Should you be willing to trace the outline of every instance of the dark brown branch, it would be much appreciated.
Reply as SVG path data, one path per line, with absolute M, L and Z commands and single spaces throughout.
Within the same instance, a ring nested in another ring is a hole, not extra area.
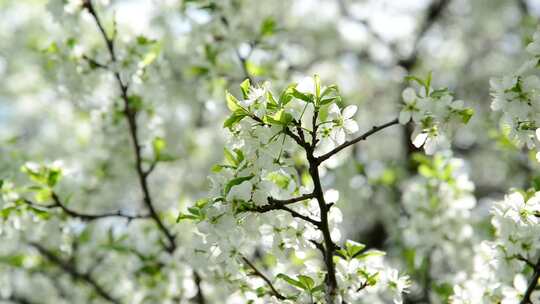
M 155 209 L 149 189 L 147 179 L 150 171 L 143 170 L 143 162 L 140 142 L 137 131 L 138 127 L 136 118 L 137 114 L 137 109 L 132 106 L 130 102 L 128 93 L 129 87 L 122 79 L 118 71 L 113 72 L 116 79 L 124 105 L 124 115 L 128 124 L 129 130 L 135 156 L 135 166 L 143 196 L 143 201 L 149 211 L 150 215 L 160 230 L 165 236 L 168 242 L 166 246 L 167 251 L 171 253 L 176 250 L 176 243 L 175 236 L 164 224 Z M 84 5 L 93 18 L 107 46 L 112 64 L 117 64 L 114 44 L 114 40 L 108 36 L 94 7 L 91 0 L 85 0 Z
M 397 118 L 379 126 L 373 126 L 372 129 L 368 131 L 354 139 L 347 141 L 329 152 L 316 158 L 317 163 L 319 164 L 323 162 L 339 152 L 344 149 L 361 141 L 366 139 L 373 134 L 378 132 L 388 127 L 399 123 Z
M 195 302 L 199 304 L 205 304 L 206 302 L 202 289 L 201 284 L 202 281 L 200 276 L 198 272 L 194 271 L 193 273 L 194 277 L 194 281 L 197 288 L 197 292 L 194 298 Z
M 530 14 L 528 5 L 526 0 L 516 0 L 517 4 L 517 5 L 519 9 L 522 14 L 523 15 L 528 16 Z
M 96 293 L 98 295 L 105 300 L 112 303 L 118 304 L 122 303 L 117 299 L 115 298 L 100 285 L 90 274 L 81 272 L 77 269 L 75 265 L 63 260 L 51 251 L 38 243 L 33 242 L 29 244 L 38 250 L 40 254 L 44 257 L 49 261 L 57 266 L 67 273 L 73 278 L 80 281 L 84 282 L 90 286 Z
M 283 206 L 279 209 L 281 209 L 288 212 L 294 217 L 299 218 L 314 225 L 316 227 L 320 227 L 321 223 L 321 222 L 312 218 L 308 216 L 303 215 L 285 206 Z
M 515 258 L 523 262 L 524 262 L 530 267 L 534 270 L 536 266 L 535 267 L 535 263 L 521 255 L 516 255 Z
M 45 205 L 37 204 L 27 199 L 22 200 L 27 204 L 33 207 L 38 208 L 42 208 L 49 209 L 58 208 L 62 210 L 66 214 L 72 217 L 78 218 L 84 221 L 92 221 L 101 219 L 105 218 L 116 217 L 124 218 L 130 221 L 137 219 L 145 219 L 149 218 L 149 215 L 143 214 L 128 215 L 119 210 L 114 212 L 103 213 L 97 214 L 89 214 L 76 211 L 69 208 L 63 203 L 61 201 L 57 194 L 53 192 L 52 197 L 54 204 L 52 205 Z
M 316 227 L 320 226 L 321 222 L 312 218 L 308 216 L 306 216 L 294 210 L 289 208 L 284 205 L 274 204 L 276 205 L 267 204 L 269 205 L 262 206 L 258 206 L 250 208 L 245 211 L 247 211 L 251 212 L 264 213 L 275 210 L 281 210 L 289 212 L 292 216 L 303 220 L 312 224 Z
M 29 300 L 21 296 L 13 294 L 9 295 L 11 296 L 4 297 L 0 297 L 0 301 L 6 301 L 19 304 L 31 304 L 35 303 Z
M 243 257 L 242 258 L 243 262 L 247 265 L 253 270 L 253 274 L 263 279 L 271 290 L 275 297 L 279 299 L 280 300 L 284 300 L 287 298 L 277 291 L 277 290 L 273 285 L 271 280 L 268 278 L 251 263 L 247 258 Z
M 540 277 L 540 257 L 534 266 L 533 264 L 533 266 L 534 272 L 529 282 L 528 286 L 520 303 L 521 304 L 533 304 L 531 297 L 532 294 L 538 284 L 538 280 Z
M 91 67 L 95 67 L 100 68 L 105 70 L 109 70 L 108 66 L 105 64 L 101 63 L 94 59 L 89 57 L 86 55 L 82 55 L 82 59 L 86 60 L 90 65 Z
M 268 198 L 269 205 L 266 205 L 269 206 L 273 206 L 278 205 L 283 206 L 306 200 L 311 199 L 315 197 L 313 192 L 312 192 L 308 194 L 304 194 L 298 197 L 296 197 L 289 199 L 281 200 L 275 199 L 271 197 Z M 262 205 L 262 209 L 267 207 Z
M 327 272 L 326 277 L 327 290 L 326 299 L 327 303 L 332 303 L 337 293 L 337 288 L 338 288 L 333 257 L 336 246 L 332 241 L 328 221 L 328 214 L 329 208 L 326 204 L 318 170 L 319 161 L 313 155 L 313 151 L 311 148 L 307 153 L 309 164 L 309 172 L 313 180 L 314 186 L 314 191 L 319 207 L 321 215 L 319 228 L 321 231 L 323 236 L 325 249 L 324 260 Z

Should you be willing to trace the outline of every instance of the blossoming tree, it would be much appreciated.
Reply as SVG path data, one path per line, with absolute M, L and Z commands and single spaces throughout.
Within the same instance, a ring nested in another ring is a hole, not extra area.
M 0 35 L 6 43 L 0 45 L 0 74 L 7 79 L 0 86 L 0 120 L 0 242 L 0 303 L 311 303 L 540 303 L 539 219 L 540 215 L 539 149 L 540 31 L 529 37 L 536 24 L 533 1 L 517 0 L 515 4 L 435 0 L 410 7 L 392 3 L 394 11 L 416 12 L 414 29 L 395 39 L 376 26 L 386 18 L 395 32 L 402 20 L 391 14 L 384 19 L 376 1 L 240 1 L 158 1 L 54 0 L 43 3 L 29 0 L 0 2 Z M 527 59 L 514 73 L 520 45 L 506 35 L 524 34 Z M 491 80 L 491 109 L 473 99 L 489 101 L 486 77 L 500 75 Z M 4 99 L 17 101 L 5 108 Z M 490 47 L 499 40 L 503 47 Z

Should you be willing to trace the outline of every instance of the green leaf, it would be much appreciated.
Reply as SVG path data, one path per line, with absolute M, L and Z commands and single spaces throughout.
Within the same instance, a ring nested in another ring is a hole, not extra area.
M 267 108 L 272 111 L 273 110 L 277 110 L 279 106 L 277 101 L 275 99 L 273 95 L 269 90 L 268 92 L 267 90 L 266 95 L 268 101 L 267 104 Z
M 217 62 L 217 57 L 219 54 L 218 50 L 210 44 L 206 44 L 204 48 L 205 54 L 206 59 L 213 65 L 215 65 Z
M 191 75 L 196 76 L 200 76 L 208 74 L 210 70 L 208 67 L 200 65 L 196 65 L 191 67 L 190 67 L 188 71 L 187 72 Z
M 325 288 L 326 287 L 322 284 L 321 284 L 317 286 L 311 290 L 312 293 L 321 292 L 323 292 Z
M 244 112 L 245 111 L 239 110 L 232 113 L 225 121 L 223 125 L 224 128 L 232 129 L 235 126 L 245 117 L 248 115 Z
M 279 187 L 283 189 L 287 189 L 289 185 L 290 181 L 290 178 L 287 176 L 278 172 L 273 172 L 269 174 L 268 174 L 267 178 Z
M 212 166 L 211 171 L 214 173 L 219 173 L 224 167 L 224 166 L 217 164 L 216 164 Z
M 197 220 L 198 218 L 197 216 L 188 214 L 180 213 L 179 214 L 176 220 L 176 223 L 178 223 L 183 220 Z
M 238 166 L 239 163 L 238 162 L 234 154 L 226 148 L 224 148 L 224 155 L 226 163 L 234 167 Z
M 355 256 L 365 249 L 366 246 L 363 244 L 359 243 L 349 240 L 347 240 L 345 246 L 345 248 L 347 252 L 349 258 L 351 258 Z
M 420 78 L 416 76 L 412 75 L 407 75 L 405 78 L 406 81 L 412 82 L 416 82 L 421 86 L 425 88 L 426 86 L 426 84 L 423 79 Z
M 250 82 L 249 78 L 246 78 L 240 85 L 240 86 L 243 96 L 244 99 L 248 99 L 248 95 L 250 86 Z
M 282 273 L 281 273 L 277 275 L 277 278 L 281 279 L 285 281 L 291 285 L 298 288 L 302 290 L 307 290 L 308 288 L 303 283 L 292 278 Z
M 156 42 L 155 40 L 150 39 L 143 35 L 138 35 L 136 38 L 137 44 L 142 45 L 147 45 L 152 44 Z
M 425 164 L 421 164 L 418 168 L 418 173 L 427 178 L 433 177 L 437 174 L 436 173 L 430 166 Z
M 306 288 L 307 290 L 311 290 L 314 287 L 315 283 L 313 279 L 311 277 L 303 275 L 297 275 L 299 282 L 303 284 Z
M 131 108 L 135 110 L 139 110 L 142 109 L 143 105 L 143 101 L 140 95 L 131 95 L 129 96 L 128 97 L 128 103 Z
M 161 153 L 158 158 L 157 160 L 161 162 L 170 162 L 175 161 L 179 158 L 178 157 L 170 154 L 165 153 Z
M 315 91 L 315 95 L 317 100 L 320 100 L 321 90 L 321 86 L 320 79 L 319 75 L 315 74 L 314 77 Z
M 321 100 L 319 104 L 321 106 L 341 101 L 341 97 L 339 96 L 334 96 L 336 97 L 332 97 L 326 98 Z
M 263 21 L 260 28 L 260 35 L 264 37 L 265 36 L 270 36 L 274 34 L 276 30 L 277 26 L 276 22 L 272 17 L 268 17 L 263 20 Z
M 36 216 L 41 219 L 47 220 L 46 219 L 50 218 L 50 214 L 47 211 L 36 208 L 32 206 L 27 206 L 27 209 L 33 213 Z
M 532 180 L 532 184 L 533 188 L 537 191 L 540 191 L 540 176 L 535 176 Z
M 68 47 L 68 48 L 72 49 L 76 46 L 77 42 L 77 40 L 75 38 L 71 37 L 67 39 L 66 42 L 65 42 Z
M 1 256 L 0 257 L 0 263 L 6 264 L 11 266 L 13 267 L 20 268 L 24 266 L 24 261 L 25 263 L 26 256 L 21 254 L 13 254 L 15 255 Z
M 279 100 L 279 104 L 282 108 L 284 106 L 290 102 L 294 96 L 293 97 L 293 92 L 295 89 L 297 85 L 298 84 L 291 84 L 285 89 L 281 92 Z
M 357 258 L 361 260 L 366 258 L 371 257 L 384 256 L 385 254 L 385 252 L 377 250 L 370 250 L 358 255 Z
M 245 158 L 243 151 L 239 149 L 234 149 L 234 151 L 236 155 L 236 162 L 239 164 L 243 163 L 242 162 Z
M 0 217 L 4 219 L 7 219 L 12 212 L 16 211 L 16 207 L 14 206 L 8 206 L 10 207 L 6 207 L 0 210 Z
M 474 110 L 471 108 L 468 108 L 464 109 L 459 113 L 462 119 L 462 122 L 466 124 L 468 123 L 474 114 Z
M 45 202 L 51 199 L 52 195 L 52 193 L 50 189 L 48 188 L 42 188 L 42 189 L 37 192 L 36 192 L 34 196 L 37 202 Z
M 339 92 L 338 86 L 334 84 L 329 86 L 324 89 L 320 96 L 320 98 L 322 98 L 329 94 L 338 94 Z
M 153 151 L 156 158 L 157 160 L 163 151 L 166 147 L 166 142 L 163 138 L 159 137 L 155 137 L 152 142 Z
M 451 95 L 449 90 L 447 89 L 449 88 L 440 88 L 442 89 L 433 90 L 435 91 L 431 92 L 430 96 L 434 98 L 439 99 L 444 96 L 447 95 Z
M 292 89 L 292 94 L 295 98 L 300 99 L 304 101 L 309 103 L 313 103 L 314 96 L 311 94 L 306 94 L 299 91 L 295 88 Z
M 231 112 L 242 111 L 243 111 L 243 108 L 239 105 L 239 101 L 233 95 L 228 92 L 226 92 L 226 96 L 227 106 Z
M 430 71 L 427 76 L 426 81 L 426 89 L 429 89 L 431 87 L 432 77 L 432 71 Z M 426 95 L 430 92 L 426 91 Z
M 158 43 L 157 45 L 150 50 L 150 51 L 145 54 L 140 64 L 141 64 L 141 67 L 146 67 L 153 63 L 157 58 L 160 51 L 160 48 Z
M 272 116 L 272 120 L 273 119 L 283 125 L 287 125 L 293 120 L 293 116 L 289 113 L 286 112 L 282 109 L 281 109 Z
M 240 184 L 253 178 L 254 176 L 252 173 L 251 175 L 242 177 L 238 177 L 231 180 L 227 183 L 224 189 L 225 195 L 228 194 L 232 187 L 233 187 Z

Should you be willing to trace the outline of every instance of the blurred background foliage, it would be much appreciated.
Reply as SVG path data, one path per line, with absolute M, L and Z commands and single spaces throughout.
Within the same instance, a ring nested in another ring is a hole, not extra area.
M 238 84 L 248 77 L 259 82 L 271 80 L 277 88 L 317 72 L 325 83 L 339 84 L 344 104 L 359 105 L 357 120 L 362 130 L 395 117 L 398 113 L 405 76 L 409 74 L 425 75 L 432 70 L 436 87 L 447 87 L 476 110 L 473 119 L 456 133 L 453 145 L 454 156 L 464 159 L 478 203 L 472 214 L 481 227 L 486 224 L 490 201 L 501 197 L 509 188 L 539 187 L 540 176 L 534 157 L 518 149 L 498 128 L 498 117 L 490 111 L 489 78 L 513 71 L 523 60 L 523 49 L 535 30 L 540 16 L 540 2 L 535 0 L 295 0 L 252 1 L 242 0 L 113 0 L 97 2 L 107 31 L 116 33 L 123 71 L 135 73 L 130 86 L 140 99 L 136 101 L 141 109 L 140 130 L 145 155 L 152 155 L 152 142 L 163 139 L 165 157 L 149 180 L 156 203 L 167 224 L 177 231 L 180 244 L 193 242 L 189 223 L 173 224 L 178 212 L 205 195 L 208 188 L 207 176 L 213 163 L 221 160 L 226 137 L 222 124 L 228 113 L 224 99 L 225 89 L 237 94 Z M 134 212 L 141 208 L 126 124 L 120 119 L 116 88 L 110 78 L 82 57 L 82 53 L 104 62 L 108 55 L 94 24 L 88 17 L 65 13 L 62 1 L 24 0 L 0 0 L 0 178 L 22 183 L 25 179 L 19 168 L 27 161 L 46 162 L 61 160 L 66 169 L 58 192 L 70 200 L 70 206 L 89 212 L 120 209 Z M 420 155 L 410 143 L 410 128 L 397 126 L 329 162 L 324 173 L 323 184 L 340 191 L 346 237 L 389 252 L 390 259 L 410 261 L 404 267 L 418 283 L 410 297 L 410 303 L 422 294 L 428 260 L 414 262 L 414 250 L 400 247 L 400 222 L 407 216 L 400 199 L 407 180 L 416 176 L 420 165 L 424 178 L 429 179 L 430 159 Z M 133 241 L 123 243 L 149 255 L 158 254 L 153 245 L 158 237 L 149 230 L 150 224 L 113 225 L 107 222 L 86 230 L 104 244 L 115 238 L 125 237 Z M 11 258 L 1 272 L 11 289 L 24 293 L 21 283 L 29 276 L 22 262 L 13 259 L 25 246 L 26 237 L 11 236 L 0 247 L 0 253 Z M 53 247 L 74 243 L 61 239 L 61 224 L 52 223 L 47 231 L 25 231 Z M 98 249 L 79 250 L 80 260 L 92 261 Z M 144 266 L 146 284 L 154 284 L 152 265 Z M 431 289 L 443 297 L 449 293 L 447 285 Z M 54 270 L 40 266 L 40 270 L 54 277 Z M 137 239 L 133 232 L 148 234 L 148 238 Z

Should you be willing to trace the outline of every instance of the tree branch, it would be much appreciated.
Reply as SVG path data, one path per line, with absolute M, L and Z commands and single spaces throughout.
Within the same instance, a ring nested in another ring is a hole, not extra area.
M 8 301 L 13 303 L 22 304 L 31 304 L 35 303 L 29 300 L 21 296 L 13 294 L 10 295 L 6 297 L 0 297 L 0 301 Z
M 112 217 L 118 217 L 127 219 L 129 221 L 136 219 L 146 219 L 150 216 L 146 214 L 140 214 L 130 215 L 126 214 L 119 210 L 114 212 L 103 213 L 97 214 L 92 214 L 82 213 L 71 209 L 66 206 L 61 201 L 57 194 L 53 192 L 52 197 L 54 204 L 52 205 L 45 205 L 37 204 L 27 199 L 23 200 L 25 203 L 33 207 L 50 209 L 57 208 L 61 209 L 64 213 L 72 217 L 78 218 L 84 221 L 92 221 Z
M 274 206 L 278 205 L 279 206 L 283 206 L 287 205 L 306 200 L 311 199 L 315 197 L 315 194 L 312 192 L 308 194 L 304 194 L 298 197 L 296 197 L 289 199 L 281 200 L 275 199 L 271 197 L 268 198 L 269 205 L 263 206 L 260 208 L 268 208 L 265 206 Z
M 194 281 L 197 288 L 197 292 L 194 298 L 195 302 L 199 304 L 205 304 L 206 302 L 202 289 L 201 284 L 202 281 L 200 276 L 198 272 L 194 271 L 193 270 Z
M 397 118 L 379 126 L 373 126 L 371 130 L 368 131 L 354 139 L 346 142 L 335 148 L 329 152 L 316 158 L 317 163 L 319 164 L 323 162 L 347 147 L 355 144 L 362 140 L 366 140 L 369 136 L 382 130 L 388 127 L 399 123 Z
M 75 279 L 84 282 L 93 288 L 93 289 L 100 297 L 109 302 L 116 304 L 120 304 L 121 302 L 106 291 L 90 274 L 81 272 L 77 270 L 76 266 L 68 262 L 63 260 L 52 252 L 40 244 L 35 242 L 31 242 L 30 245 L 38 250 L 40 254 L 52 263 L 56 265 Z
M 271 290 L 275 297 L 279 299 L 280 300 L 284 300 L 287 298 L 277 291 L 277 290 L 273 285 L 270 279 L 268 278 L 251 263 L 247 258 L 243 257 L 240 258 L 253 270 L 253 274 L 263 279 Z
M 533 304 L 532 299 L 531 301 L 531 296 L 534 290 L 538 284 L 538 280 L 540 277 L 540 257 L 533 268 L 534 270 L 533 276 L 531 278 L 527 288 L 521 301 L 520 304 Z
M 147 179 L 151 170 L 146 172 L 143 168 L 143 162 L 140 142 L 137 131 L 138 127 L 136 118 L 138 110 L 131 105 L 128 94 L 129 87 L 123 81 L 119 72 L 114 69 L 113 73 L 116 79 L 121 94 L 121 98 L 124 103 L 124 115 L 127 121 L 134 152 L 135 156 L 135 166 L 143 196 L 143 200 L 152 218 L 160 230 L 165 236 L 168 241 L 166 247 L 167 251 L 171 253 L 176 250 L 176 243 L 175 236 L 164 224 L 155 209 L 149 189 Z M 117 63 L 114 44 L 114 40 L 108 36 L 94 7 L 91 0 L 84 0 L 84 6 L 93 18 L 107 46 L 112 65 Z

